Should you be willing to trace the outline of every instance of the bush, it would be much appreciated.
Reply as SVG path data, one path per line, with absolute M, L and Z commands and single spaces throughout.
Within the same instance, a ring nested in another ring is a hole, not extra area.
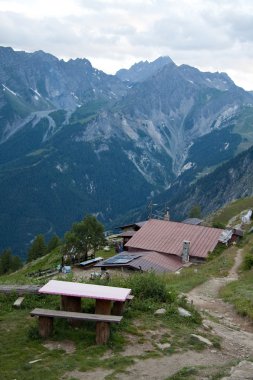
M 243 270 L 250 270 L 253 266 L 253 253 L 246 253 L 246 255 L 244 257 L 243 264 L 242 266 Z
M 107 285 L 129 288 L 131 289 L 134 296 L 142 301 L 149 300 L 157 303 L 161 303 L 166 302 L 171 303 L 175 302 L 177 296 L 176 292 L 168 287 L 166 279 L 163 276 L 155 274 L 154 272 L 148 272 L 144 273 L 135 273 L 128 277 L 112 278 Z
M 223 223 L 218 221 L 214 221 L 212 224 L 213 229 L 214 228 L 225 229 L 226 227 L 227 226 Z
M 163 277 L 159 276 L 152 272 L 151 273 L 147 273 L 132 275 L 134 276 L 129 277 L 128 286 L 132 288 L 132 293 L 137 297 L 141 299 L 151 299 L 157 302 L 171 302 L 175 301 L 176 297 L 175 293 L 168 290 L 166 283 Z

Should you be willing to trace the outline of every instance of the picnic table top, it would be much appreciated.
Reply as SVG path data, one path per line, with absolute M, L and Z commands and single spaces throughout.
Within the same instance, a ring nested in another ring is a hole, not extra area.
M 39 293 L 40 293 L 69 296 L 85 298 L 102 299 L 106 300 L 119 301 L 125 301 L 127 297 L 130 293 L 131 289 L 115 287 L 98 285 L 80 283 L 63 281 L 54 280 L 50 280 L 47 284 L 40 288 Z

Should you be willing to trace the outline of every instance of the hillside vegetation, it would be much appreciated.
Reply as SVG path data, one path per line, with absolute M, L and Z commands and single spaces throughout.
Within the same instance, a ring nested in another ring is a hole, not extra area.
M 213 277 L 226 277 L 233 264 L 238 248 L 243 250 L 245 258 L 247 254 L 252 255 L 253 235 L 248 231 L 252 225 L 248 225 L 243 239 L 238 246 L 216 249 L 206 263 L 183 269 L 180 274 L 155 275 L 154 273 L 138 273 L 127 276 L 117 275 L 108 280 L 95 280 L 99 284 L 131 288 L 135 297 L 127 306 L 121 324 L 112 327 L 112 333 L 107 346 L 95 346 L 95 326 L 91 322 L 74 329 L 65 320 L 55 320 L 54 333 L 50 340 L 43 340 L 38 335 L 38 322 L 30 316 L 30 311 L 36 307 L 59 309 L 60 304 L 58 296 L 38 295 L 26 295 L 21 310 L 13 309 L 13 302 L 17 298 L 16 294 L 0 295 L 0 325 L 1 343 L 0 347 L 1 365 L 1 379 L 6 380 L 18 379 L 23 380 L 43 379 L 54 380 L 63 378 L 70 379 L 80 378 L 78 373 L 89 372 L 103 371 L 107 380 L 117 379 L 117 375 L 127 372 L 129 366 L 143 359 L 169 357 L 174 353 L 193 352 L 200 352 L 206 348 L 205 344 L 195 340 L 190 334 L 198 334 L 210 340 L 216 350 L 220 350 L 220 338 L 211 331 L 203 328 L 201 316 L 192 304 L 188 303 L 184 294 Z M 253 319 L 253 285 L 252 281 L 253 267 L 245 268 L 245 261 L 240 270 L 239 279 L 225 286 L 221 291 L 221 295 L 227 301 L 234 304 L 239 313 Z M 0 284 L 45 284 L 49 278 L 36 279 L 28 274 L 50 268 L 56 268 L 61 259 L 60 246 L 50 253 L 29 263 L 14 273 L 0 277 Z M 226 223 L 235 216 L 234 210 L 241 212 L 246 205 L 250 205 L 250 200 L 246 199 L 232 204 L 213 217 L 215 222 Z M 195 375 L 202 370 L 198 369 L 190 370 L 186 368 L 179 371 L 172 379 L 196 379 Z M 82 307 L 84 311 L 93 313 L 95 305 L 93 300 L 82 300 Z M 76 281 L 75 271 L 68 275 L 58 274 L 53 277 L 62 280 Z M 212 368 L 212 379 L 220 379 L 224 372 L 217 368 Z M 186 318 L 179 315 L 178 307 L 182 307 L 191 313 L 191 317 Z M 98 256 L 110 257 L 115 251 L 112 250 L 108 252 L 99 251 Z M 165 308 L 165 314 L 158 316 L 154 315 L 155 310 Z M 92 281 L 79 276 L 77 281 Z M 167 344 L 166 349 L 160 348 Z

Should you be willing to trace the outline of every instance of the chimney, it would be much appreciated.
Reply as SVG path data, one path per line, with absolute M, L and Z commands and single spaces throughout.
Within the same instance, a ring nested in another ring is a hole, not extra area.
M 182 262 L 185 263 L 189 262 L 190 245 L 190 241 L 185 241 L 187 240 L 183 241 L 183 245 L 182 258 Z
M 165 221 L 169 221 L 170 219 L 169 211 L 167 210 L 165 214 L 164 215 L 164 219 Z

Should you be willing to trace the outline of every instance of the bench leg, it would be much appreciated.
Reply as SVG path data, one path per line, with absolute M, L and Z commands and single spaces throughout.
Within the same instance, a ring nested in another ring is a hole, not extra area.
M 111 314 L 114 315 L 119 315 L 117 316 L 123 315 L 125 304 L 125 302 L 117 301 L 116 300 L 113 304 L 112 310 Z
M 105 344 L 106 344 L 109 338 L 110 334 L 110 324 L 106 322 L 97 322 L 96 325 L 96 344 L 100 345 Z
M 51 335 L 53 331 L 53 318 L 51 317 L 45 317 L 39 316 L 39 335 L 44 338 L 45 338 Z

